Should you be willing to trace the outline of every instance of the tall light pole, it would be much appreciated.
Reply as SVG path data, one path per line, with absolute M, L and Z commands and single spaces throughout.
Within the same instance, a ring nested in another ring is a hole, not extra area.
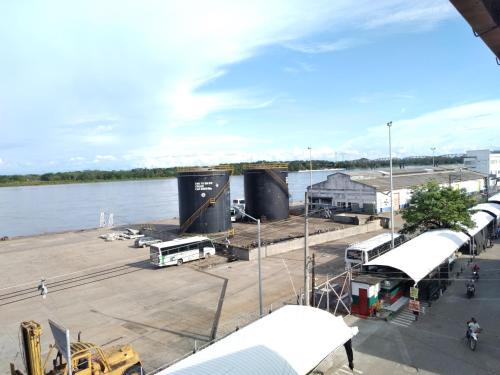
M 436 147 L 431 147 L 432 153 L 432 164 L 433 168 L 435 167 L 434 154 L 434 153 L 436 149 Z
M 305 193 L 305 213 L 304 217 L 305 221 L 304 222 L 305 227 L 304 228 L 304 261 L 304 299 L 303 303 L 305 306 L 309 306 L 309 283 L 310 285 L 309 278 L 309 267 L 310 263 L 309 254 L 308 235 L 309 230 L 308 225 L 308 190 Z
M 310 173 L 310 188 L 312 191 L 312 155 L 311 157 L 312 153 L 312 148 L 310 147 L 306 148 L 309 150 Z
M 393 196 L 393 173 L 392 158 L 392 154 L 391 133 L 392 121 L 391 121 L 386 124 L 388 125 L 387 126 L 389 131 L 389 148 L 390 170 L 390 195 L 391 199 L 390 203 L 391 211 L 391 248 L 394 248 L 394 217 Z
M 260 219 L 257 219 L 248 214 L 236 206 L 233 207 L 243 215 L 257 222 L 258 240 L 258 279 L 259 301 L 259 317 L 263 317 L 263 299 L 262 282 L 261 259 L 261 226 Z

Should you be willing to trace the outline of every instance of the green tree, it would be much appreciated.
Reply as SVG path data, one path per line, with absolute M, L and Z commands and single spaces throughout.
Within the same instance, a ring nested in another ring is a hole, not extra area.
M 435 182 L 431 181 L 425 185 L 413 189 L 409 207 L 402 211 L 402 216 L 405 221 L 402 231 L 404 233 L 422 232 L 431 229 L 445 228 L 457 231 L 463 230 L 463 226 L 470 228 L 474 226 L 470 213 L 468 209 L 474 205 L 474 199 L 464 191 L 447 187 L 441 187 Z

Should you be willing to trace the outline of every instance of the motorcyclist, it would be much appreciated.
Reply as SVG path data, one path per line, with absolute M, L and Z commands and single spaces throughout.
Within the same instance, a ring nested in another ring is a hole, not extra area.
M 477 264 L 474 264 L 473 268 L 472 266 L 472 271 L 475 272 L 479 272 L 480 268 L 481 267 Z
M 474 279 L 469 279 L 471 280 L 467 280 L 466 285 L 466 293 L 469 298 L 475 295 L 475 290 Z
M 467 326 L 468 328 L 466 334 L 467 338 L 470 338 L 471 333 L 475 333 L 476 334 L 480 332 L 481 330 L 481 328 L 474 317 L 470 317 L 472 318 L 467 322 Z

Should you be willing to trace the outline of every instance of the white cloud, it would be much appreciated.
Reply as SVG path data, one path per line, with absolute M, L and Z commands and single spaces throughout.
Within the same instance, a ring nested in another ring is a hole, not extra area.
M 493 148 L 500 122 L 500 100 L 485 101 L 459 105 L 426 113 L 414 118 L 395 120 L 391 130 L 393 150 L 396 156 L 427 155 L 431 154 L 430 147 L 436 147 L 436 154 L 463 153 L 468 149 L 483 148 Z M 388 152 L 388 130 L 385 124 L 370 128 L 360 136 L 354 138 L 344 144 L 341 149 L 362 150 L 363 155 L 372 158 L 386 156 Z
M 346 34 L 355 29 L 370 29 L 397 24 L 435 23 L 449 15 L 447 2 L 394 0 L 383 1 L 361 0 L 354 3 L 350 0 L 302 2 L 283 0 L 228 1 L 218 0 L 207 2 L 193 0 L 173 1 L 124 2 L 119 0 L 71 2 L 56 0 L 45 3 L 0 2 L 0 32 L 2 60 L 0 72 L 0 97 L 2 104 L 2 119 L 16 119 L 9 123 L 2 121 L 10 131 L 6 142 L 23 143 L 27 134 L 40 141 L 26 152 L 4 155 L 7 160 L 46 157 L 46 161 L 53 159 L 55 155 L 45 156 L 46 150 L 57 150 L 57 156 L 67 160 L 77 153 L 89 161 L 96 160 L 95 153 L 125 154 L 142 136 L 141 144 L 147 142 L 144 160 L 153 165 L 155 155 L 169 159 L 160 153 L 148 154 L 153 135 L 230 110 L 255 110 L 273 106 L 280 94 L 266 92 L 258 83 L 250 87 L 226 86 L 222 89 L 213 90 L 211 84 L 224 78 L 232 65 L 258 55 L 266 46 L 285 45 L 309 53 L 327 52 L 352 46 L 357 40 L 344 38 L 318 43 L 304 42 L 318 33 Z M 211 150 L 211 160 L 221 159 L 224 154 L 244 157 L 251 148 L 230 148 L 226 151 Z M 316 69 L 310 63 L 300 63 L 293 68 L 306 72 Z M 182 149 L 199 147 L 191 138 L 185 137 Z M 294 153 L 279 150 L 267 155 L 278 158 Z M 431 15 L 427 9 L 442 10 L 441 15 Z M 238 141 L 248 144 L 246 138 Z
M 289 43 L 285 45 L 289 49 L 304 53 L 311 54 L 316 54 L 337 51 L 343 50 L 354 46 L 359 44 L 360 42 L 353 39 L 342 39 L 334 42 L 312 43 L 307 44 L 305 43 Z
M 283 69 L 285 73 L 297 74 L 303 72 L 310 73 L 316 71 L 316 69 L 314 65 L 309 63 L 303 62 L 297 62 L 295 65 L 291 66 L 287 66 Z
M 93 161 L 95 162 L 93 163 L 98 163 L 104 161 L 116 161 L 117 159 L 115 156 L 111 155 L 96 155 Z

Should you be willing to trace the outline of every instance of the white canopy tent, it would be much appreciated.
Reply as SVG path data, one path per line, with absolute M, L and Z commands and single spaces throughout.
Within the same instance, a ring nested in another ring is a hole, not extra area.
M 476 211 L 488 211 L 495 215 L 497 219 L 500 219 L 500 204 L 492 203 L 481 203 L 471 208 L 471 210 Z
M 202 350 L 158 373 L 162 375 L 170 374 L 181 375 L 210 375 L 214 374 L 235 375 L 300 375 L 309 373 L 327 356 L 357 334 L 358 328 L 347 326 L 342 317 L 337 317 L 325 311 L 313 307 L 289 305 L 285 306 L 218 341 Z
M 470 236 L 474 236 L 475 235 L 488 225 L 490 222 L 494 220 L 493 216 L 485 212 L 481 211 L 473 214 L 471 217 L 475 224 L 475 228 L 467 228 L 466 231 Z
M 469 237 L 465 233 L 452 231 L 447 229 L 441 229 L 426 232 L 403 244 L 373 260 L 365 263 L 365 266 L 375 265 L 391 267 L 399 270 L 405 273 L 417 283 L 424 278 L 437 267 L 444 262 L 450 257 L 463 245 L 469 241 Z
M 491 202 L 500 204 L 500 193 L 498 193 L 492 196 L 488 199 L 488 202 Z

